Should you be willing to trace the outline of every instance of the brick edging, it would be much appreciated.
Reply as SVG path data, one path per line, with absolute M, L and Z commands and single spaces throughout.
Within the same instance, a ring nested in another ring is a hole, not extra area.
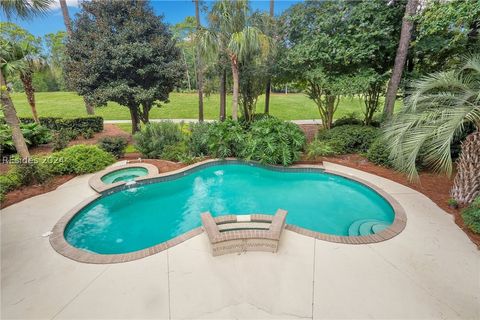
M 402 232 L 406 225 L 407 217 L 403 208 L 394 198 L 378 186 L 358 177 L 331 170 L 325 170 L 322 166 L 314 165 L 298 165 L 289 167 L 271 166 L 229 158 L 227 159 L 210 159 L 170 172 L 158 174 L 147 175 L 136 179 L 137 183 L 147 184 L 178 179 L 188 173 L 194 172 L 202 168 L 220 164 L 248 163 L 255 166 L 282 172 L 293 172 L 297 171 L 306 172 L 323 172 L 343 177 L 360 183 L 372 189 L 385 199 L 391 206 L 395 214 L 394 222 L 387 228 L 376 234 L 365 236 L 338 236 L 317 232 L 294 225 L 286 224 L 286 229 L 303 235 L 326 241 L 348 244 L 364 244 L 380 242 L 390 239 Z M 51 244 L 55 251 L 66 257 L 79 262 L 97 264 L 102 264 L 126 262 L 143 258 L 157 253 L 172 247 L 202 233 L 202 227 L 198 227 L 167 241 L 145 249 L 125 254 L 103 254 L 91 253 L 77 248 L 69 244 L 64 237 L 64 232 L 70 220 L 87 205 L 101 197 L 125 189 L 125 183 L 105 185 L 109 188 L 100 188 L 100 193 L 86 199 L 67 212 L 55 225 L 49 238 Z M 139 167 L 140 163 L 112 168 L 112 172 L 122 167 Z M 94 176 L 100 177 L 108 173 L 104 170 Z M 151 164 L 140 164 L 146 166 Z

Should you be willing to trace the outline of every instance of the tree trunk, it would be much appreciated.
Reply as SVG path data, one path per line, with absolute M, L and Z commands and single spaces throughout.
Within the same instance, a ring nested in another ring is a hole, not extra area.
M 265 107 L 264 112 L 265 114 L 269 114 L 270 93 L 271 91 L 271 76 L 269 75 L 266 86 L 265 93 Z M 270 0 L 270 10 L 269 15 L 270 13 L 270 18 L 273 19 L 274 15 L 274 0 Z
M 233 84 L 232 105 L 232 119 L 236 121 L 238 120 L 238 108 L 239 86 L 239 70 L 237 61 L 236 57 L 232 57 L 231 59 L 231 63 L 233 79 Z
M 265 108 L 264 112 L 265 114 L 269 114 L 269 106 L 270 98 L 271 84 L 271 80 L 269 76 L 269 79 L 267 81 L 265 95 Z
M 4 115 L 5 121 L 10 127 L 12 131 L 12 136 L 13 142 L 17 152 L 22 159 L 26 159 L 30 157 L 30 156 L 24 137 L 20 128 L 20 123 L 15 110 L 13 103 L 9 94 L 3 74 L 0 69 L 0 79 L 1 101 L 2 110 Z
M 92 102 L 90 102 L 88 98 L 84 96 L 83 95 L 83 99 L 85 104 L 86 110 L 88 115 L 93 115 L 95 114 L 94 110 L 94 106 Z
M 36 108 L 35 99 L 35 90 L 32 83 L 32 73 L 30 72 L 26 72 L 19 75 L 22 82 L 27 98 L 29 104 L 31 108 L 32 114 L 34 121 L 38 124 L 40 124 Z
M 469 135 L 462 144 L 461 153 L 457 161 L 457 173 L 454 179 L 454 183 L 451 191 L 451 195 L 458 203 L 466 205 L 472 203 L 475 198 L 480 195 L 480 132 L 479 130 Z
M 71 22 L 69 15 L 68 8 L 67 3 L 66 5 L 66 0 L 59 0 L 63 16 L 64 22 L 66 29 L 68 37 L 70 37 L 72 33 Z
M 405 10 L 405 13 L 403 18 L 400 39 L 396 54 L 396 56 L 391 78 L 388 85 L 383 113 L 385 118 L 389 118 L 393 115 L 395 99 L 400 82 L 407 57 L 413 26 L 413 21 L 412 19 L 415 14 L 419 0 L 408 0 Z
M 199 122 L 203 122 L 204 118 L 204 114 L 203 107 L 204 109 L 203 100 L 203 65 L 200 54 L 200 49 L 199 51 L 197 47 L 196 57 L 197 55 L 197 69 L 198 67 L 197 76 L 198 97 L 199 99 Z M 198 33 L 199 31 L 200 33 L 201 23 L 200 25 L 199 4 L 199 0 L 194 0 L 195 2 L 196 29 Z
M 139 131 L 140 131 L 140 124 L 138 110 L 137 106 L 129 106 L 130 114 L 131 114 L 132 128 L 132 135 Z
M 220 121 L 224 121 L 226 117 L 226 71 L 224 68 L 222 71 L 220 83 Z

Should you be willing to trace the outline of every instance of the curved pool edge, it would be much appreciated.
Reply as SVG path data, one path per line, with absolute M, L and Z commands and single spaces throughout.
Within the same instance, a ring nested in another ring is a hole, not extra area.
M 407 218 L 405 211 L 398 201 L 377 185 L 358 177 L 333 170 L 328 170 L 319 165 L 300 164 L 287 167 L 260 164 L 231 158 L 226 159 L 211 159 L 199 162 L 174 171 L 152 175 L 143 176 L 135 179 L 137 182 L 152 183 L 177 179 L 193 171 L 214 165 L 228 163 L 232 164 L 239 163 L 261 167 L 272 170 L 285 171 L 303 171 L 307 172 L 320 171 L 330 174 L 340 176 L 362 184 L 375 191 L 389 203 L 395 214 L 394 220 L 390 226 L 378 233 L 366 236 L 338 236 L 318 232 L 286 223 L 286 229 L 302 235 L 330 242 L 346 244 L 371 244 L 386 241 L 400 234 L 406 226 Z M 102 254 L 90 252 L 77 248 L 68 243 L 64 236 L 64 232 L 71 219 L 81 210 L 96 199 L 120 190 L 125 187 L 125 181 L 109 185 L 97 194 L 86 199 L 67 212 L 55 225 L 49 238 L 51 245 L 56 252 L 68 258 L 78 262 L 94 264 L 106 264 L 126 262 L 141 259 L 165 250 L 203 233 L 203 227 L 198 227 L 167 241 L 145 249 L 123 254 Z M 116 170 L 123 166 L 117 166 Z
M 157 176 L 159 172 L 157 166 L 150 164 L 137 162 L 139 163 L 129 163 L 122 165 L 114 165 L 110 166 L 103 170 L 96 173 L 90 178 L 88 182 L 90 187 L 95 191 L 99 193 L 102 193 L 112 188 L 119 187 L 124 185 L 127 183 L 124 181 L 120 181 L 112 183 L 104 183 L 101 179 L 108 174 L 121 170 L 132 168 L 143 168 L 147 170 L 147 175 L 135 178 L 134 181 L 137 181 L 141 178 L 153 178 Z

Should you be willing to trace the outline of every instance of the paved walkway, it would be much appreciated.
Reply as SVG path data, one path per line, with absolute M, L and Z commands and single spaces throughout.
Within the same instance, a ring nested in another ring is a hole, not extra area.
M 127 318 L 186 319 L 253 318 L 260 319 L 365 318 L 437 319 L 452 318 L 478 319 L 480 315 L 480 255 L 476 248 L 453 222 L 451 217 L 426 197 L 411 189 L 380 177 L 334 164 L 324 163 L 327 167 L 363 178 L 381 186 L 395 197 L 406 209 L 408 220 L 406 229 L 398 236 L 386 242 L 368 245 L 348 245 L 325 242 L 286 231 L 282 237 L 280 251 L 276 254 L 255 252 L 211 258 L 207 237 L 202 234 L 166 251 L 140 260 L 115 265 L 91 265 L 74 262 L 56 253 L 42 234 L 50 230 L 64 213 L 94 192 L 87 186 L 89 175 L 75 178 L 52 192 L 29 199 L 1 211 L 1 319 L 73 319 Z
M 168 120 L 176 123 L 187 122 L 198 122 L 198 119 L 150 119 L 150 122 L 159 122 Z M 303 124 L 313 124 L 317 125 L 321 124 L 321 120 L 319 119 L 308 119 L 304 120 L 292 120 L 292 122 L 300 125 Z M 131 120 L 104 120 L 105 125 L 106 124 L 112 124 L 127 123 L 131 123 Z M 216 120 L 203 120 L 206 122 L 213 122 Z

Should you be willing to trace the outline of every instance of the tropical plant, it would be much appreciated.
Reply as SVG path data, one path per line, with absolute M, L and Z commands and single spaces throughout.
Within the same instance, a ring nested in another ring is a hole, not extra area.
M 471 125 L 476 126 L 476 131 L 470 134 L 462 143 L 461 154 L 457 161 L 457 172 L 451 194 L 454 199 L 463 204 L 471 203 L 480 192 L 480 117 L 480 54 L 467 59 L 463 66 L 456 70 L 436 73 L 426 76 L 413 84 L 413 89 L 404 109 L 394 117 L 384 130 L 384 136 L 389 145 L 395 166 L 407 173 L 410 178 L 414 179 L 418 177 L 417 169 L 415 164 L 421 150 L 424 157 L 424 162 L 435 170 L 449 174 L 452 174 L 452 164 L 451 149 L 452 141 Z
M 157 122 L 151 123 L 143 127 L 142 130 L 134 135 L 135 147 L 143 155 L 148 158 L 161 158 L 164 150 L 166 146 L 173 145 L 183 140 L 183 136 L 179 126 L 171 121 L 163 121 L 161 122 Z
M 169 94 L 181 82 L 184 75 L 184 65 L 181 59 L 181 51 L 177 48 L 167 25 L 153 11 L 147 2 L 138 0 L 128 1 L 108 1 L 81 2 L 81 9 L 74 22 L 72 35 L 67 44 L 67 62 L 65 67 L 68 80 L 78 93 L 98 105 L 104 104 L 108 101 L 113 101 L 129 108 L 132 121 L 132 133 L 139 131 L 140 121 L 148 123 L 150 109 L 168 101 Z
M 8 19 L 14 15 L 24 19 L 43 14 L 49 9 L 54 0 L 2 0 L 0 3 L 0 8 Z
M 255 54 L 260 54 L 264 55 L 268 52 L 270 44 L 269 38 L 257 28 L 252 25 L 249 16 L 249 10 L 248 1 L 242 0 L 235 1 L 221 0 L 215 3 L 210 14 L 210 18 L 215 26 L 215 28 L 202 30 L 197 36 L 197 40 L 202 54 L 207 57 L 218 56 L 224 54 L 229 58 L 232 71 L 233 79 L 232 112 L 232 119 L 236 121 L 238 118 L 238 114 L 240 75 L 240 63 L 246 59 L 248 55 Z
M 203 109 L 204 107 L 203 100 L 204 80 L 203 82 L 204 74 L 204 66 L 201 54 L 201 50 L 197 47 L 201 44 L 197 42 L 196 58 L 197 74 L 197 79 L 198 103 L 199 113 L 198 118 L 201 123 L 204 119 L 204 113 Z M 194 0 L 195 4 L 196 31 L 198 35 L 201 31 L 201 26 L 199 9 L 200 3 L 199 5 L 200 0 Z
M 29 124 L 20 124 L 20 128 L 23 135 L 25 139 L 26 144 L 30 146 L 35 146 L 48 143 L 52 140 L 52 135 L 49 129 L 43 126 L 33 123 Z M 16 151 L 14 143 L 12 137 L 12 133 L 11 128 L 7 125 L 0 125 L 0 143 L 1 153 L 12 153 Z
M 209 139 L 209 129 L 211 125 L 205 122 L 203 123 L 190 123 L 190 130 L 191 132 L 188 138 L 188 148 L 190 153 L 195 156 L 200 157 L 208 155 L 209 151 L 208 141 Z
M 208 143 L 209 155 L 219 158 L 234 157 L 241 157 L 245 145 L 246 137 L 244 129 L 240 123 L 231 119 L 228 119 L 222 122 L 215 122 L 209 127 L 208 138 Z

